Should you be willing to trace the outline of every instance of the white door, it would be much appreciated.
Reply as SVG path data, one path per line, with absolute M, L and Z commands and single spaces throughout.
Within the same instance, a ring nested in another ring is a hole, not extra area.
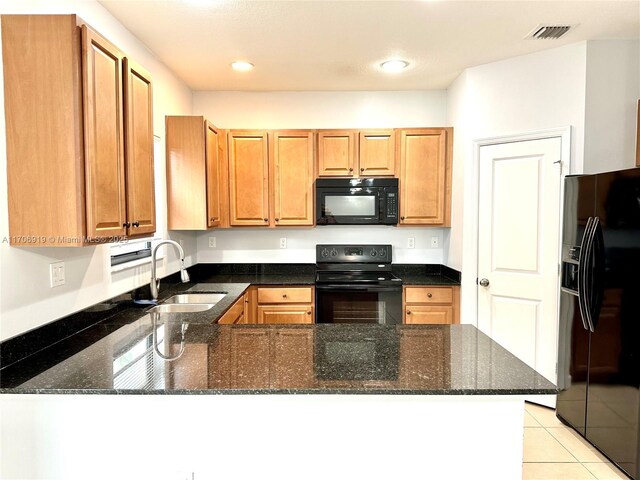
M 478 265 L 478 328 L 554 383 L 556 379 L 560 224 L 561 156 L 561 137 L 542 139 L 482 146 L 480 150 Z

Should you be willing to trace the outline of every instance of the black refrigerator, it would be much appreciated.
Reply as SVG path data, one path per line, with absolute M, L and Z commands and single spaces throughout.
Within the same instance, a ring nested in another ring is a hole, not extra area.
M 565 179 L 564 214 L 562 237 L 561 290 L 559 328 L 557 417 L 577 431 L 631 477 L 640 480 L 639 448 L 640 374 L 640 167 L 628 170 L 592 175 L 570 176 Z

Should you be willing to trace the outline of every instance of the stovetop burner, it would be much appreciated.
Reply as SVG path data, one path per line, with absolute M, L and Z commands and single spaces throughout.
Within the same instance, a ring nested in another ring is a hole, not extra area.
M 349 285 L 389 285 L 398 286 L 402 285 L 402 281 L 391 272 L 392 252 L 392 245 L 316 245 L 316 284 Z

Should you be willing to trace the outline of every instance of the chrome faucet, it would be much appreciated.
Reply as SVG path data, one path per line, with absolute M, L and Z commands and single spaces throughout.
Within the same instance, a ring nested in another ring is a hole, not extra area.
M 180 267 L 181 281 L 186 284 L 190 279 L 187 271 L 184 265 L 184 250 L 180 244 L 172 240 L 163 240 L 156 245 L 152 253 L 152 261 L 151 276 L 150 287 L 152 299 L 157 300 L 160 283 L 160 280 L 156 278 L 156 255 L 159 247 L 165 244 L 170 244 L 175 246 L 178 250 L 180 257 L 181 266 Z

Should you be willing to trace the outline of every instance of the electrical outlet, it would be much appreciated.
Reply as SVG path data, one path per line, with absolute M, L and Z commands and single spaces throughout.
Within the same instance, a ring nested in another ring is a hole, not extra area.
M 280 248 L 285 249 L 287 248 L 287 239 L 283 237 L 284 238 L 280 238 Z
M 437 236 L 433 236 L 432 238 L 431 236 L 431 247 L 434 248 L 438 248 L 439 246 L 439 239 Z
M 407 248 L 411 249 L 415 248 L 415 238 L 413 237 L 408 237 L 407 242 Z
M 216 237 L 210 237 L 208 238 L 209 244 L 209 248 L 216 248 Z
M 50 264 L 50 286 L 51 288 L 63 285 L 65 284 L 65 266 L 64 262 L 58 262 Z

